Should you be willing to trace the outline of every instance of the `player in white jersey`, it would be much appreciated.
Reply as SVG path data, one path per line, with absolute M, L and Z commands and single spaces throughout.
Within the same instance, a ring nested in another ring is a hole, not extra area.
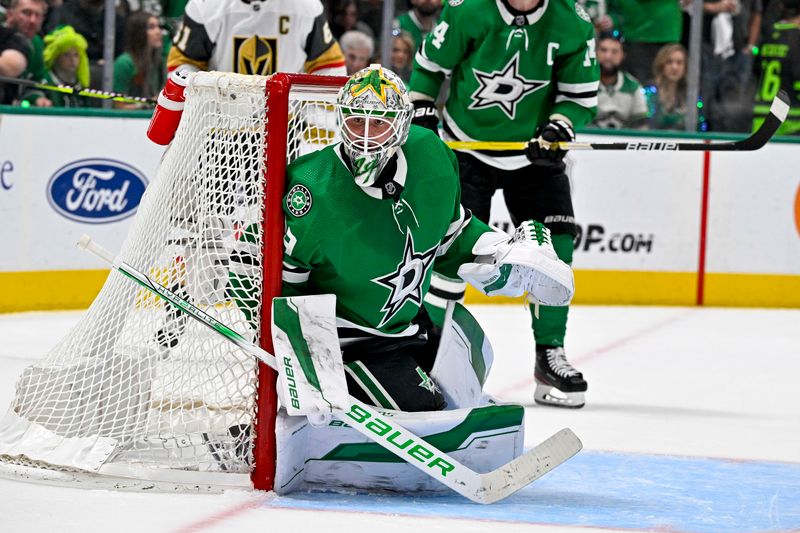
M 331 32 L 320 0 L 189 0 L 184 11 L 183 23 L 174 40 L 168 58 L 168 68 L 172 73 L 170 79 L 183 86 L 189 73 L 198 69 L 264 76 L 279 72 L 346 75 L 345 60 L 339 45 Z M 155 335 L 165 357 L 177 345 L 186 327 L 186 316 L 169 309 L 164 326 Z M 223 233 L 213 229 L 203 248 L 198 243 L 202 240 L 199 235 L 193 235 L 187 248 L 185 260 L 222 248 Z M 221 278 L 227 275 L 228 257 L 222 254 L 214 264 L 214 270 Z M 170 141 L 177 127 L 176 121 L 164 137 L 163 145 Z M 226 226 L 229 213 L 222 213 L 218 220 L 219 227 Z M 183 279 L 172 286 L 173 290 L 183 294 Z M 191 221 L 175 220 L 176 227 L 191 226 Z M 226 189 L 218 192 L 223 195 L 231 192 Z
M 189 0 L 186 6 L 182 26 L 175 38 L 168 59 L 168 68 L 172 70 L 182 65 L 191 65 L 202 70 L 212 70 L 254 75 L 268 75 L 278 72 L 301 72 L 331 75 L 346 75 L 344 56 L 327 23 L 322 3 L 318 0 Z

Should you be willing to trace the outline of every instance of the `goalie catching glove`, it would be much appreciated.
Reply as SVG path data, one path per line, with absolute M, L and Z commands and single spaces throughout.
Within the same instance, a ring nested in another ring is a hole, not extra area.
M 574 293 L 574 280 L 571 268 L 557 257 L 550 238 L 550 231 L 541 223 L 529 220 L 520 225 L 511 239 L 503 232 L 484 233 L 477 241 L 472 250 L 476 257 L 475 262 L 461 265 L 457 272 L 459 276 L 488 296 L 499 295 L 517 297 L 527 292 L 534 298 L 545 305 L 562 306 L 569 303 Z

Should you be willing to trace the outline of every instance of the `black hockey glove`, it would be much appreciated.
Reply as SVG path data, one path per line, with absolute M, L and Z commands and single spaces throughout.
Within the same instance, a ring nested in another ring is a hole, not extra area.
M 550 148 L 542 146 L 539 142 L 540 139 L 546 143 L 561 142 L 571 142 L 575 140 L 574 130 L 570 124 L 562 120 L 552 120 L 537 129 L 533 139 L 528 144 L 525 150 L 525 154 L 532 163 L 542 166 L 552 166 L 561 163 L 567 151 L 558 148 Z
M 417 100 L 413 102 L 414 112 L 412 119 L 412 124 L 424 127 L 431 130 L 438 135 L 438 128 L 439 120 L 436 108 L 433 101 L 425 100 Z

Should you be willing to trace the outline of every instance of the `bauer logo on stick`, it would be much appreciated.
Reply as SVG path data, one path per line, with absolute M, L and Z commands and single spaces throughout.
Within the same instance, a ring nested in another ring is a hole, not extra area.
M 291 188 L 286 198 L 286 206 L 290 213 L 296 217 L 301 217 L 308 213 L 312 205 L 312 197 L 310 191 L 304 186 L 298 184 Z

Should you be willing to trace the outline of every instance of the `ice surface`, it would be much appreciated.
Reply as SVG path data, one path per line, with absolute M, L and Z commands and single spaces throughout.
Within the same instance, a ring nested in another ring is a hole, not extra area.
M 578 456 L 506 501 L 489 506 L 474 505 L 455 495 L 419 497 L 406 495 L 305 493 L 282 496 L 242 491 L 215 495 L 128 493 L 55 487 L 0 479 L 0 531 L 14 531 L 332 531 L 421 531 L 658 531 L 712 533 L 717 532 L 790 531 L 800 529 L 800 405 L 796 393 L 800 371 L 800 310 L 576 306 L 571 309 L 566 350 L 570 361 L 584 373 L 590 385 L 585 409 L 563 410 L 533 405 L 533 345 L 527 313 L 521 306 L 474 306 L 472 310 L 487 330 L 496 352 L 495 365 L 486 389 L 503 400 L 526 405 L 526 443 L 530 447 L 562 427 L 569 426 L 582 438 L 585 448 Z M 12 401 L 14 382 L 23 368 L 42 356 L 81 317 L 79 312 L 0 314 L 0 411 Z

